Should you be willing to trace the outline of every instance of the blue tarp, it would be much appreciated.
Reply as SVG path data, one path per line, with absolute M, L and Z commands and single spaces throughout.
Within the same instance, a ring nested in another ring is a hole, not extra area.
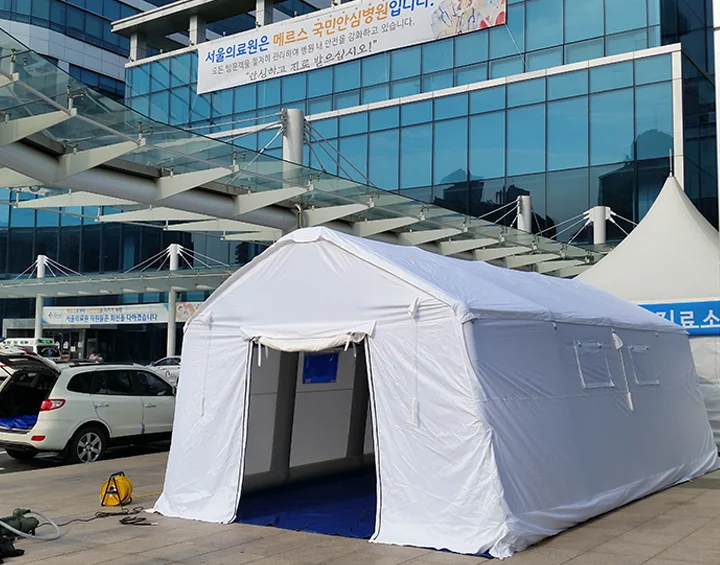
M 376 508 L 376 485 L 374 469 L 368 471 L 354 472 L 280 487 L 243 496 L 239 508 L 237 522 L 263 526 L 273 526 L 284 529 L 355 538 L 370 538 L 374 531 Z
M 8 418 L 0 418 L 0 428 L 13 429 L 30 429 L 36 424 L 38 417 L 37 415 L 28 415 L 24 416 L 20 416 Z

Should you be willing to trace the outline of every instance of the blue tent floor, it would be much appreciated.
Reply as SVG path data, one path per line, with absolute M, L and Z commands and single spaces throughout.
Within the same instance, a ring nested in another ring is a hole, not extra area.
M 377 502 L 375 472 L 371 469 L 337 475 L 278 487 L 242 496 L 236 522 L 264 526 L 273 526 L 283 529 L 330 535 L 369 539 L 374 531 Z
M 359 471 L 331 476 L 269 489 L 242 496 L 235 522 L 261 526 L 273 526 L 281 529 L 354 538 L 369 539 L 374 531 L 377 501 L 375 469 L 371 468 Z M 490 558 L 489 553 L 481 553 L 480 556 Z

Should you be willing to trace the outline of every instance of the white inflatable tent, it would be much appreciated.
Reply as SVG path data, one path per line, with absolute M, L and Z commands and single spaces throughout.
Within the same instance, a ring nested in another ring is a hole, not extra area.
M 716 443 L 720 446 L 720 235 L 691 202 L 674 176 L 670 176 L 649 211 L 636 228 L 609 254 L 597 264 L 583 273 L 577 278 L 628 301 L 647 306 L 680 324 L 684 324 L 690 333 L 690 344 L 700 381 L 700 390 L 703 395 Z
M 508 270 L 345 235 L 322 228 L 308 228 L 287 235 L 225 282 L 186 325 L 173 437 L 164 488 L 154 510 L 168 516 L 227 523 L 235 519 L 242 487 L 247 431 L 250 365 L 260 346 L 286 351 L 316 351 L 364 340 L 374 426 L 378 501 L 373 542 L 427 547 L 471 554 L 487 551 L 504 558 L 545 537 L 652 492 L 715 469 L 717 455 L 699 391 L 686 334 L 676 325 L 583 283 Z

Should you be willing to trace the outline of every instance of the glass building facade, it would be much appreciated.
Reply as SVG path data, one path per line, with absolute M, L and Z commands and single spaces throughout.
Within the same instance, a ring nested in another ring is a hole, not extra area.
M 651 205 L 670 169 L 669 154 L 684 146 L 687 191 L 711 221 L 717 222 L 712 24 L 710 0 L 509 0 L 507 25 L 383 53 L 327 67 L 201 95 L 196 94 L 197 54 L 193 51 L 127 66 L 127 104 L 152 118 L 214 136 L 252 121 L 267 122 L 283 108 L 302 108 L 315 127 L 352 166 L 341 169 L 315 141 L 306 152 L 306 164 L 352 178 L 366 177 L 380 188 L 398 191 L 475 215 L 529 192 L 536 213 L 545 219 L 544 226 L 549 228 L 601 203 L 637 223 Z M 676 79 L 682 82 L 683 115 L 673 115 L 672 54 L 635 58 L 631 54 L 652 53 L 651 49 L 680 42 L 683 49 Z M 243 143 L 254 150 L 263 149 L 274 136 L 273 130 L 243 136 Z M 573 70 L 579 64 L 625 55 L 623 62 Z M 517 81 L 523 74 L 560 68 L 568 71 Z M 458 87 L 470 88 L 473 92 L 437 97 L 437 92 Z M 266 147 L 269 154 L 281 156 L 279 140 Z M 405 99 L 430 94 L 435 98 L 406 104 Z M 622 229 L 610 228 L 615 240 L 623 236 Z M 489 88 L 501 78 L 511 82 Z M 337 111 L 343 116 L 326 117 Z
M 197 94 L 197 52 L 188 48 L 127 64 L 125 91 L 127 105 L 153 119 L 217 137 L 240 137 L 243 146 L 280 157 L 282 144 L 272 128 L 256 131 L 259 125 L 276 121 L 281 108 L 303 108 L 312 126 L 310 143 L 305 148 L 304 164 L 356 180 L 367 180 L 380 187 L 471 215 L 508 222 L 499 209 L 524 194 L 531 195 L 536 221 L 535 230 L 562 240 L 588 244 L 591 235 L 573 220 L 594 205 L 606 205 L 622 217 L 637 223 L 649 209 L 672 166 L 699 209 L 717 225 L 717 181 L 714 72 L 711 0 L 509 0 L 507 25 L 386 52 L 322 68 L 201 95 Z M 23 271 L 34 256 L 42 252 L 70 268 L 87 273 L 121 271 L 149 258 L 173 241 L 234 266 L 243 263 L 261 250 L 260 246 L 221 241 L 217 235 L 183 234 L 151 227 L 94 222 L 98 209 L 66 209 L 55 212 L 10 208 L 13 200 L 35 195 L 0 190 L 0 276 L 11 277 Z M 27 0 L 29 15 L 52 24 L 52 6 L 59 3 L 83 11 L 85 19 L 118 17 L 98 12 L 92 0 L 55 1 Z M 32 318 L 32 302 L 28 300 L 0 300 L 2 318 Z M 103 297 L 103 303 L 164 301 L 162 295 Z M 608 225 L 609 240 L 619 241 L 633 225 L 619 221 L 621 227 Z M 48 301 L 60 305 L 100 304 L 99 297 Z M 35 3 L 52 5 L 49 18 L 33 13 Z M 0 12 L 14 9 L 14 0 L 0 0 Z M 205 296 L 180 296 L 187 300 L 202 300 Z M 120 37 L 111 40 L 126 49 Z

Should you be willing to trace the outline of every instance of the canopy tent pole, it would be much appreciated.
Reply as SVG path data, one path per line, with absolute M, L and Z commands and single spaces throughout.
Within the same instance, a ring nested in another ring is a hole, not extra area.
M 171 287 L 168 293 L 168 319 L 166 356 L 170 357 L 175 356 L 176 350 L 176 332 L 177 328 L 176 321 L 176 314 L 177 292 L 174 287 Z M 174 271 L 178 270 L 179 260 L 179 244 L 175 243 L 169 245 L 167 252 L 169 256 L 169 270 Z
M 44 298 L 42 295 L 38 294 L 36 298 L 35 307 L 35 313 L 34 338 L 38 339 L 42 338 L 42 322 L 44 302 Z M 36 279 L 45 279 L 46 256 L 42 254 L 37 256 L 36 267 L 37 265 Z

